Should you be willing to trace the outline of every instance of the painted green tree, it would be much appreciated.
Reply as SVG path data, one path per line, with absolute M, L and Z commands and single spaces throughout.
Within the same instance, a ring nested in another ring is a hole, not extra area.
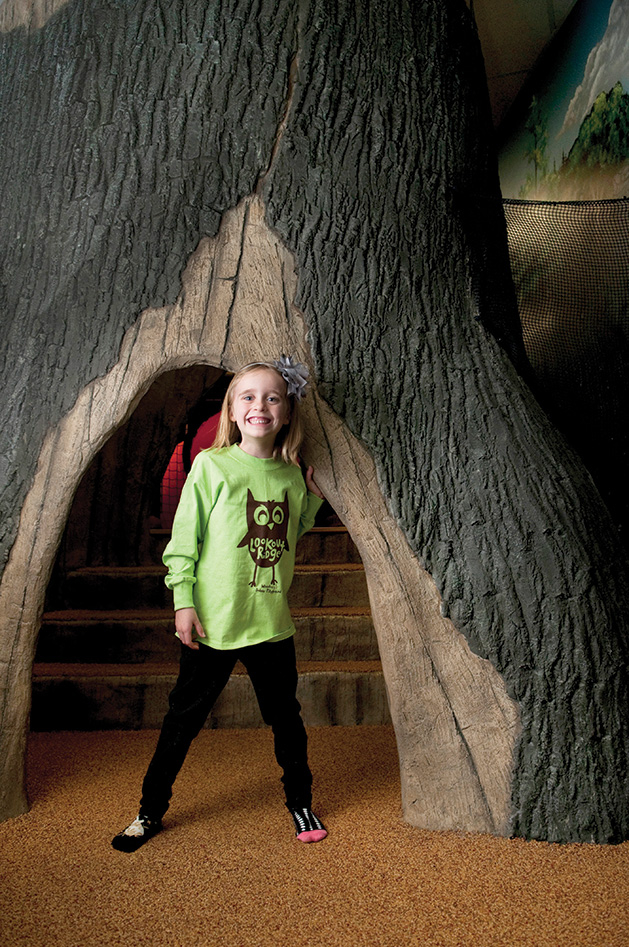
M 548 160 L 546 154 L 546 150 L 548 143 L 548 131 L 547 118 L 537 97 L 533 96 L 529 108 L 525 129 L 531 137 L 531 143 L 524 153 L 528 163 L 533 164 L 533 172 L 527 176 L 527 181 L 521 192 L 522 197 L 527 196 L 532 190 L 536 191 L 546 175 L 548 168 Z
M 619 80 L 609 92 L 601 92 L 596 98 L 590 111 L 583 120 L 577 137 L 565 161 L 562 171 L 569 173 L 578 169 L 618 165 L 629 160 L 629 94 L 625 93 L 621 82 Z

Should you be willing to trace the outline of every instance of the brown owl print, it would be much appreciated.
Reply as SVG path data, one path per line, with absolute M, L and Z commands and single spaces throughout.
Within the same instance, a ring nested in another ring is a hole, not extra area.
M 289 550 L 287 535 L 289 515 L 289 504 L 286 491 L 283 501 L 263 501 L 255 499 L 252 493 L 248 489 L 246 514 L 248 529 L 246 534 L 236 548 L 247 547 L 255 565 L 253 579 L 248 585 L 256 587 L 258 568 L 272 568 L 271 585 L 276 585 L 275 568 L 285 550 Z

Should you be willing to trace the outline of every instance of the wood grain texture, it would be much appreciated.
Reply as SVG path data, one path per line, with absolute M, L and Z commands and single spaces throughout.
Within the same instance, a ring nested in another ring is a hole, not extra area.
M 67 0 L 4 0 L 0 5 L 0 32 L 6 32 L 22 27 L 28 30 L 36 30 L 42 27 L 55 12 L 67 2 Z

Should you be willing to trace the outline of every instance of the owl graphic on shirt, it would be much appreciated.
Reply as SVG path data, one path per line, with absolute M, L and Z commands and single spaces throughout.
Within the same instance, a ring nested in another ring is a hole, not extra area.
M 247 532 L 236 548 L 247 547 L 254 564 L 253 580 L 248 584 L 255 589 L 257 582 L 258 570 L 271 568 L 272 572 L 270 585 L 276 585 L 275 569 L 284 551 L 289 549 L 287 538 L 289 515 L 289 503 L 286 491 L 282 501 L 264 501 L 255 499 L 250 489 L 248 489 L 246 514 L 247 520 Z

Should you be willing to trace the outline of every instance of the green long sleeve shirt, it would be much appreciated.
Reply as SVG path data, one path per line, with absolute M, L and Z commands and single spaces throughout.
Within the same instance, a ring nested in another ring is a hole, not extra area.
M 322 501 L 307 490 L 300 468 L 278 459 L 262 459 L 250 456 L 236 444 L 226 449 L 202 451 L 195 460 L 185 483 L 172 528 L 172 537 L 162 557 L 168 569 L 166 584 L 173 592 L 175 609 L 194 606 L 207 636 L 198 642 L 224 650 L 290 637 L 295 631 L 287 602 L 287 593 L 293 578 L 296 542 L 312 525 Z

